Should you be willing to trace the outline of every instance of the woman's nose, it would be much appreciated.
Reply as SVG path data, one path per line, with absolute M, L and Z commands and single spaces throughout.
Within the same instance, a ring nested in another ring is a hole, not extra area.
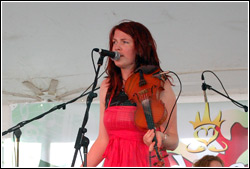
M 120 51 L 121 49 L 121 47 L 119 43 L 117 41 L 117 43 L 113 45 L 113 49 L 116 51 Z

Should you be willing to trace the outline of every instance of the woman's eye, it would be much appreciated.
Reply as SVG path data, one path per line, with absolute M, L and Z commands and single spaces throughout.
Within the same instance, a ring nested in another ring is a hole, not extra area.
M 127 41 L 121 41 L 121 43 L 125 44 L 129 44 L 129 42 Z M 118 44 L 118 42 L 116 41 L 112 41 L 112 44 Z

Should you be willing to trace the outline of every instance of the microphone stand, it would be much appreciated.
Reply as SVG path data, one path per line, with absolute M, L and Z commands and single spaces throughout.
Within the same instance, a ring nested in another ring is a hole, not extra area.
M 37 120 L 50 113 L 58 109 L 64 108 L 62 109 L 64 110 L 66 109 L 66 105 L 70 103 L 72 103 L 79 99 L 80 98 L 92 92 L 93 94 L 93 91 L 92 91 L 90 92 L 89 92 L 85 94 L 84 94 L 85 92 L 78 97 L 66 103 L 63 103 L 59 105 L 55 106 L 48 111 L 29 120 L 26 120 L 19 123 L 15 126 L 10 128 L 7 130 L 3 132 L 2 131 L 2 136 L 3 136 L 11 132 L 14 132 L 15 137 L 16 135 L 17 145 L 17 154 L 16 167 L 19 167 L 19 145 L 20 137 L 22 132 L 21 132 L 20 128 L 29 123 L 35 120 Z M 95 89 L 93 90 L 98 90 L 99 88 L 99 87 Z
M 18 129 L 14 131 L 14 135 L 16 136 L 17 147 L 16 162 L 16 167 L 19 167 L 19 146 L 20 138 L 22 133 L 20 129 L 18 127 Z
M 207 103 L 207 98 L 206 91 L 207 87 L 204 81 L 202 84 L 202 88 L 204 96 L 205 103 Z
M 207 102 L 207 100 L 205 90 L 208 89 L 213 91 L 221 95 L 230 100 L 234 103 L 238 104 L 239 105 L 243 108 L 245 112 L 248 112 L 248 107 L 244 105 L 243 105 L 240 103 L 234 100 L 228 96 L 227 96 L 220 92 L 214 89 L 209 85 L 204 82 L 203 82 L 202 86 L 202 90 L 204 91 L 205 102 Z
M 75 151 L 72 162 L 71 167 L 75 167 L 74 166 L 77 156 L 77 152 L 80 151 L 81 146 L 83 146 L 84 150 L 84 167 L 87 167 L 87 155 L 89 140 L 88 138 L 83 135 L 87 132 L 87 128 L 86 130 L 85 126 L 87 123 L 88 119 L 89 111 L 93 98 L 97 97 L 97 95 L 98 94 L 94 93 L 96 85 L 97 85 L 98 76 L 101 65 L 102 67 L 104 57 L 106 57 L 101 54 L 100 53 L 100 57 L 98 61 L 98 66 L 95 77 L 92 89 L 89 93 L 86 104 L 87 105 L 86 109 L 85 114 L 82 125 L 79 129 L 78 132 L 76 139 L 75 146 Z

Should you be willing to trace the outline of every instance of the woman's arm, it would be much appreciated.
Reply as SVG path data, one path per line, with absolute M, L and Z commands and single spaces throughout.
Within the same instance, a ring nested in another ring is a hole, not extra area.
M 177 148 L 179 141 L 178 133 L 177 128 L 177 103 L 174 108 L 173 107 L 176 101 L 176 98 L 170 83 L 168 80 L 165 83 L 164 88 L 165 90 L 163 91 L 162 100 L 168 113 L 166 121 L 160 126 L 161 134 L 160 132 L 162 143 L 162 147 L 168 150 L 172 150 L 172 151 Z M 166 126 L 168 122 L 169 121 L 168 127 L 164 133 L 162 133 L 165 129 Z M 170 116 L 172 109 L 173 109 L 173 111 L 171 117 Z M 169 120 L 170 117 L 170 122 Z
M 174 150 L 178 145 L 179 141 L 177 127 L 177 110 L 176 105 L 172 113 L 171 118 L 170 114 L 175 103 L 176 99 L 170 83 L 167 79 L 164 85 L 164 90 L 161 94 L 161 99 L 164 104 L 168 114 L 167 115 L 167 119 L 162 123 L 160 127 L 160 131 L 156 131 L 156 136 L 158 143 L 157 147 L 161 147 L 164 149 L 170 150 Z M 149 146 L 149 150 L 152 151 L 155 143 L 153 142 L 152 141 L 155 135 L 154 130 L 148 130 L 148 132 L 144 135 L 143 139 L 145 144 Z M 170 118 L 170 120 L 167 128 L 165 132 L 164 131 L 169 119 Z

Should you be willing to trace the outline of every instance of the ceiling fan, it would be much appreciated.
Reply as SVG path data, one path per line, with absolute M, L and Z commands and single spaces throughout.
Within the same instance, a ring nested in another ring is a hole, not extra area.
M 50 102 L 55 101 L 56 87 L 57 89 L 58 84 L 58 80 L 53 79 L 52 78 L 48 89 L 43 91 L 44 90 L 42 90 L 35 86 L 32 82 L 28 81 L 23 81 L 22 83 L 34 93 L 36 97 L 41 98 L 39 99 L 44 100 Z
M 18 93 L 3 91 L 3 94 L 10 95 L 14 96 L 27 98 L 34 99 L 37 101 L 44 101 L 48 102 L 59 101 L 63 98 L 70 95 L 77 93 L 78 93 L 84 90 L 84 88 L 81 88 L 66 92 L 60 95 L 56 95 L 57 88 L 58 84 L 58 80 L 54 79 L 51 79 L 50 84 L 48 89 L 44 90 L 41 89 L 34 85 L 32 82 L 28 81 L 23 81 L 22 84 L 26 86 L 28 88 L 34 93 L 34 95 L 30 95 L 26 94 Z

